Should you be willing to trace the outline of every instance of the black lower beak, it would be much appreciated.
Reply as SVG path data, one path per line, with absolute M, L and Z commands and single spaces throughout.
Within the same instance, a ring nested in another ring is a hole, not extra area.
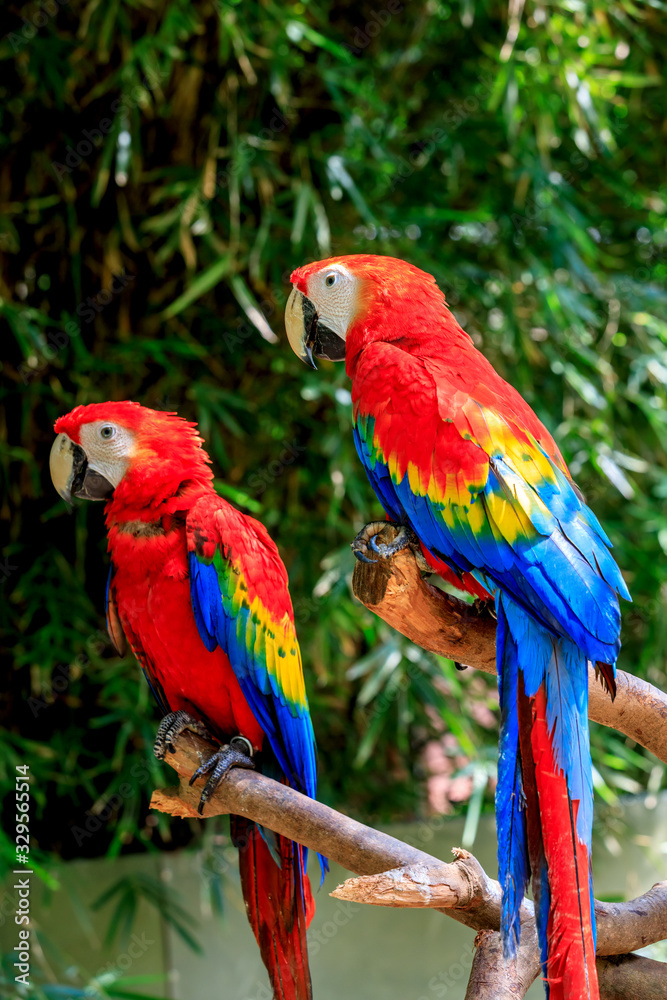
M 294 287 L 288 300 L 285 315 L 285 326 L 290 345 L 297 356 L 307 364 L 316 370 L 315 357 L 335 361 L 345 360 L 345 339 L 334 332 L 320 321 L 315 305 L 303 292 Z
M 334 361 L 345 360 L 345 341 L 320 321 L 314 305 L 308 298 L 304 296 L 303 305 L 303 317 L 306 334 L 304 344 L 308 362 L 314 368 L 316 368 L 312 357 Z
M 80 482 L 77 481 L 72 483 L 72 492 L 75 497 L 91 500 L 106 500 L 112 495 L 114 488 L 112 484 L 103 476 L 95 470 L 88 467 L 86 462 L 86 467 L 83 473 L 83 477 Z
M 70 446 L 72 467 L 68 485 L 68 491 L 70 495 L 78 496 L 81 489 L 82 489 L 88 465 L 87 458 L 83 448 L 72 442 Z
M 307 297 L 303 296 L 302 301 L 304 336 L 303 345 L 306 363 L 316 370 L 317 368 L 313 358 L 313 337 L 317 322 L 317 314 L 314 304 Z
M 306 345 L 306 349 L 311 351 L 314 356 L 319 359 L 325 359 L 333 361 L 341 361 L 345 360 L 345 341 L 334 332 L 318 321 L 314 325 L 314 333 L 311 340 L 307 341 Z
M 107 500 L 113 492 L 114 488 L 103 475 L 89 467 L 85 452 L 79 445 L 72 443 L 73 467 L 70 488 L 70 493 L 78 498 L 93 500 Z

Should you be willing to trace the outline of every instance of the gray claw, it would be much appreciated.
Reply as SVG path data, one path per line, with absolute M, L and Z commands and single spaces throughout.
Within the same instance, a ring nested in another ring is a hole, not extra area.
M 376 552 L 381 558 L 388 559 L 410 545 L 412 532 L 403 525 L 401 525 L 393 541 L 389 543 L 378 543 L 376 540 L 377 536 L 373 535 L 369 540 L 368 544 L 371 549 Z
M 360 561 L 366 563 L 374 563 L 378 559 L 369 557 L 366 553 L 369 549 L 376 552 L 382 558 L 384 557 L 374 538 L 391 522 L 383 521 L 375 521 L 367 524 L 362 529 L 357 535 L 351 545 L 355 557 Z
M 409 526 L 386 521 L 375 521 L 368 524 L 358 533 L 351 545 L 355 557 L 360 561 L 366 563 L 373 563 L 379 561 L 366 554 L 369 550 L 377 554 L 380 559 L 390 559 L 405 548 L 410 547 L 414 553 L 421 571 L 430 573 L 431 571 L 424 559 L 418 539 L 414 532 Z M 377 537 L 387 525 L 391 525 L 398 531 L 392 542 L 388 543 L 378 542 Z
M 372 564 L 377 562 L 377 559 L 368 557 L 359 549 L 353 549 L 353 553 L 356 559 L 361 562 L 368 564 Z
M 189 782 L 190 787 L 200 777 L 210 774 L 202 793 L 198 807 L 199 814 L 203 815 L 204 806 L 231 768 L 238 767 L 249 769 L 255 769 L 252 744 L 243 736 L 236 736 L 231 740 L 229 745 L 222 746 L 200 765 L 193 774 Z
M 163 718 L 158 728 L 153 749 L 155 757 L 160 760 L 164 759 L 166 752 L 175 753 L 174 741 L 186 729 L 214 743 L 214 738 L 201 721 L 182 710 L 168 714 Z

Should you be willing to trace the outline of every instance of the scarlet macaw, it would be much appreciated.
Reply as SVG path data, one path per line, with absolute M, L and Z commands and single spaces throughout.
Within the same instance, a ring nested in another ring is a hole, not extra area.
M 501 720 L 496 811 L 499 875 L 503 894 L 501 929 L 506 959 L 515 955 L 520 933 L 519 910 L 529 876 L 532 881 L 544 974 L 552 1000 L 598 997 L 594 910 L 590 864 L 593 797 L 588 725 L 588 662 L 597 663 L 612 694 L 615 690 L 615 664 L 620 646 L 618 594 L 629 599 L 627 588 L 609 551 L 610 542 L 573 481 L 555 441 L 520 395 L 496 373 L 453 317 L 433 277 L 400 259 L 356 254 L 313 263 L 294 271 L 286 315 L 287 336 L 295 353 L 314 367 L 313 357 L 345 362 L 352 384 L 354 441 L 373 488 L 389 518 L 412 530 L 430 567 L 472 593 L 494 595 L 497 618 L 497 659 Z M 410 538 L 404 529 L 396 543 L 380 551 L 386 557 Z
M 230 766 L 253 767 L 257 754 L 263 772 L 311 796 L 316 794 L 315 740 L 310 718 L 286 570 L 266 529 L 219 497 L 213 488 L 210 461 L 194 423 L 126 401 L 80 406 L 56 421 L 50 473 L 57 490 L 68 503 L 72 496 L 104 501 L 111 564 L 107 592 L 107 620 L 110 637 L 121 656 L 129 642 L 165 715 L 153 749 L 160 759 L 183 729 L 214 737 L 221 745 L 191 778 L 209 775 L 201 797 L 199 812 Z M 240 873 L 248 916 L 270 976 L 276 1000 L 306 1000 L 312 996 L 305 933 L 315 908 L 305 867 L 306 851 L 299 845 L 239 817 L 231 817 L 231 835 L 239 850 Z

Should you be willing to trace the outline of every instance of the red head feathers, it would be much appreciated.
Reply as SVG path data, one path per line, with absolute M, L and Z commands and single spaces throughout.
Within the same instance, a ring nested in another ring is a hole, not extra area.
M 60 453 L 65 454 L 68 450 L 67 438 L 79 449 L 78 463 L 85 461 L 87 470 L 104 478 L 112 490 L 103 495 L 116 512 L 123 510 L 132 511 L 133 516 L 142 517 L 176 497 L 181 497 L 185 491 L 211 489 L 210 459 L 202 447 L 203 442 L 194 423 L 171 413 L 156 411 L 130 401 L 91 404 L 78 407 L 56 421 L 54 429 L 58 435 Z
M 375 341 L 389 342 L 400 339 L 403 350 L 422 349 L 427 337 L 470 347 L 470 340 L 447 307 L 445 299 L 433 276 L 402 260 L 374 255 L 352 255 L 332 258 L 307 265 L 293 272 L 291 278 L 294 288 L 286 309 L 286 327 L 292 349 L 304 360 L 311 363 L 313 356 L 341 361 L 345 355 L 348 373 L 352 375 L 355 359 L 364 346 Z

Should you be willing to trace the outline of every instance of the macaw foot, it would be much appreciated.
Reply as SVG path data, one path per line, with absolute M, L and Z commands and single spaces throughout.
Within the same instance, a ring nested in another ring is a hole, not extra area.
M 386 521 L 374 521 L 366 525 L 357 535 L 351 545 L 355 557 L 360 561 L 368 563 L 376 562 L 378 557 L 384 559 L 389 559 L 410 544 L 412 531 L 405 526 Z M 388 543 L 377 542 L 377 537 L 388 525 L 394 527 L 398 533 L 392 542 Z M 370 550 L 376 554 L 376 558 L 369 557 L 366 553 Z
M 351 545 L 355 557 L 361 562 L 370 563 L 376 562 L 378 558 L 385 559 L 390 559 L 399 552 L 408 547 L 412 549 L 421 572 L 432 573 L 431 569 L 424 558 L 418 538 L 409 526 L 387 521 L 374 521 L 366 525 L 357 535 Z M 389 543 L 378 542 L 377 537 L 387 525 L 394 527 L 397 533 L 393 541 Z M 376 554 L 375 559 L 367 554 L 368 550 Z
M 229 744 L 221 747 L 202 763 L 192 776 L 189 782 L 190 787 L 200 777 L 211 773 L 202 792 L 198 808 L 199 815 L 203 815 L 204 806 L 231 768 L 236 767 L 255 769 L 255 764 L 253 759 L 254 753 L 252 745 L 244 736 L 236 736 L 230 740 Z
M 216 742 L 215 739 L 202 722 L 182 710 L 168 713 L 162 720 L 158 728 L 153 750 L 155 757 L 160 760 L 164 759 L 166 752 L 175 753 L 174 741 L 186 729 L 212 742 Z

